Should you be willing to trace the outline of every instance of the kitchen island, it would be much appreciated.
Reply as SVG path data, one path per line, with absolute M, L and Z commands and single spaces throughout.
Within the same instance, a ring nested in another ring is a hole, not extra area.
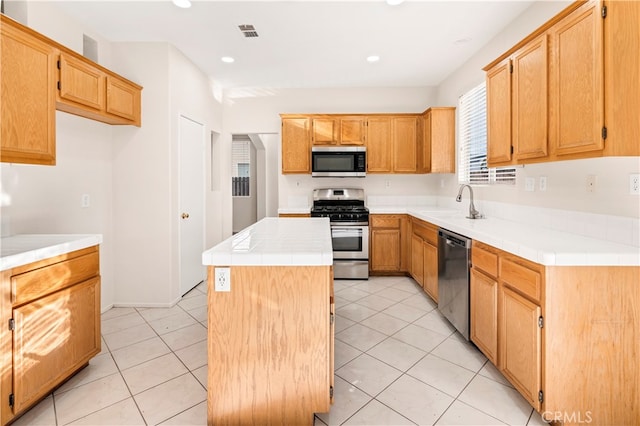
M 293 219 L 289 218 L 266 218 L 203 253 L 202 260 L 208 271 L 208 424 L 313 424 L 314 412 L 329 412 L 333 382 L 333 307 L 332 250 L 328 218 Z

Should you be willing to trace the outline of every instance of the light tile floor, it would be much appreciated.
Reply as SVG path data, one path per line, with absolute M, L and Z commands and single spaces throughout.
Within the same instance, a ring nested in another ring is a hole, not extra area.
M 329 413 L 317 414 L 315 425 L 411 425 L 416 424 L 461 425 L 544 425 L 540 417 L 473 345 L 467 343 L 437 311 L 434 304 L 409 277 L 374 277 L 366 281 L 335 281 L 336 319 L 334 403 Z M 201 283 L 172 308 L 113 308 L 102 315 L 102 352 L 84 369 L 18 420 L 14 425 L 157 425 L 206 425 L 206 286 Z

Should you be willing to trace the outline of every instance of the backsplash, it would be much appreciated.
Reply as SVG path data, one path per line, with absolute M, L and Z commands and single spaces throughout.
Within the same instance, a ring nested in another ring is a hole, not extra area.
M 640 247 L 640 219 L 629 217 L 588 213 L 584 212 L 518 205 L 500 202 L 474 200 L 475 207 L 488 218 L 498 218 L 528 225 L 536 225 L 545 228 L 632 246 Z M 367 207 L 401 207 L 432 206 L 456 210 L 466 214 L 468 210 L 469 202 L 468 198 L 464 197 L 461 203 L 456 202 L 454 197 L 424 196 L 367 196 Z

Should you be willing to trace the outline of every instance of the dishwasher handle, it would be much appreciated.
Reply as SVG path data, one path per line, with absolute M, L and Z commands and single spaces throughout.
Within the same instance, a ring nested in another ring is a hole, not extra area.
M 438 234 L 439 238 L 443 239 L 446 244 L 452 247 L 461 247 L 466 249 L 470 249 L 471 243 L 471 239 L 461 235 L 453 233 L 450 231 L 439 229 Z

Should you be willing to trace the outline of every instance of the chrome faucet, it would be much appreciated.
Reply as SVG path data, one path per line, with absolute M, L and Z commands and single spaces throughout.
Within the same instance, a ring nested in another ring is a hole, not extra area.
M 476 210 L 473 200 L 473 190 L 471 186 L 467 184 L 461 185 L 458 193 L 456 199 L 457 203 L 462 201 L 462 194 L 465 187 L 469 188 L 470 195 L 469 214 L 466 218 L 473 219 L 478 219 L 484 217 L 480 212 Z

